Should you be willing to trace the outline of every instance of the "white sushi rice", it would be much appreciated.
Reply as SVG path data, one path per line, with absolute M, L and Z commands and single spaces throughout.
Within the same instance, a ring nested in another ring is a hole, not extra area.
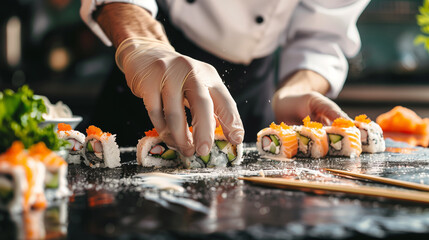
M 120 152 L 119 147 L 116 142 L 116 135 L 109 135 L 105 133 L 100 137 L 95 135 L 93 135 L 87 136 L 84 145 L 83 151 L 84 163 L 88 166 L 95 168 L 100 167 L 104 167 L 113 168 L 121 166 L 120 159 Z M 88 142 L 93 139 L 98 140 L 102 145 L 103 157 L 103 161 L 100 163 L 95 164 L 91 164 L 87 156 L 87 146 Z
M 353 122 L 355 123 L 356 127 L 358 127 L 361 133 L 362 151 L 364 152 L 371 153 L 384 152 L 386 147 L 385 146 L 385 141 L 383 136 L 383 132 L 381 128 L 376 122 L 372 121 L 370 123 L 366 123 L 357 121 Z
M 175 167 L 179 165 L 180 161 L 176 159 L 168 160 L 163 159 L 160 157 L 154 157 L 149 155 L 149 153 L 153 146 L 154 146 L 162 142 L 162 140 L 158 137 L 145 136 L 138 141 L 137 148 L 137 162 L 138 164 L 143 166 L 144 167 L 153 167 L 157 168 L 164 167 Z M 169 149 L 175 150 L 174 149 L 169 147 Z

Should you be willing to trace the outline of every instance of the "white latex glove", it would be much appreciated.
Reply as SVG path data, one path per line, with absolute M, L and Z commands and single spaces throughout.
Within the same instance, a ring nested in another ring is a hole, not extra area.
M 338 105 L 328 98 L 317 92 L 312 92 L 301 94 L 282 94 L 280 89 L 273 97 L 272 105 L 277 121 L 281 122 L 282 121 L 291 125 L 298 124 L 302 124 L 302 120 L 308 115 L 313 120 L 321 123 L 325 125 L 330 125 L 337 118 L 341 117 L 349 119 L 348 115 L 344 112 L 341 109 Z
M 198 155 L 207 155 L 214 141 L 215 115 L 218 119 L 227 138 L 233 145 L 243 142 L 244 130 L 235 102 L 226 88 L 214 67 L 210 65 L 175 52 L 172 46 L 160 41 L 148 38 L 130 38 L 123 41 L 118 47 L 116 53 L 116 62 L 118 66 L 124 73 L 129 87 L 134 95 L 143 99 L 148 114 L 154 126 L 166 144 L 177 148 L 186 156 L 190 156 L 196 151 Z M 192 115 L 193 137 L 188 128 L 184 108 L 185 100 L 188 104 Z

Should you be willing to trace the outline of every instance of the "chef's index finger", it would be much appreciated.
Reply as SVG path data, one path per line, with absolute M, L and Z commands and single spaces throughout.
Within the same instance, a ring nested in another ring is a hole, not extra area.
M 221 82 L 209 88 L 209 91 L 213 101 L 214 105 L 214 111 L 222 127 L 224 134 L 228 141 L 235 145 L 242 143 L 244 136 L 244 129 L 236 103 L 223 83 Z

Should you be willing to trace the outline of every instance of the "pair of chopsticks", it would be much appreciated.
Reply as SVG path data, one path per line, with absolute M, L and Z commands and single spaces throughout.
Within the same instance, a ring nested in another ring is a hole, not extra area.
M 252 182 L 256 184 L 281 188 L 300 190 L 313 190 L 345 193 L 375 197 L 381 197 L 398 200 L 429 204 L 429 192 L 425 192 L 412 190 L 403 190 L 366 186 L 355 186 L 316 182 L 306 182 L 298 180 L 258 177 L 240 177 L 239 179 Z M 353 173 L 346 171 L 331 169 L 325 169 L 325 170 L 339 175 L 348 176 L 365 179 L 397 186 L 405 187 L 425 191 L 429 191 L 429 186 L 421 184 L 414 183 L 397 180 L 374 176 L 363 174 Z

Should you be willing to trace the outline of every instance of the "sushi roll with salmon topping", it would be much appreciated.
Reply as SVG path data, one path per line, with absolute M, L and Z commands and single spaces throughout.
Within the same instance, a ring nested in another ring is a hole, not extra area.
M 112 135 L 112 133 L 104 132 L 99 128 L 92 125 L 86 129 L 87 135 L 85 141 L 83 153 L 84 161 L 85 164 L 93 168 L 102 167 L 114 168 L 120 166 L 120 152 L 119 147 L 116 142 L 116 135 Z
M 141 138 L 138 142 L 137 147 L 137 163 L 145 167 L 153 167 L 157 168 L 164 167 L 175 167 L 180 165 L 180 160 L 176 151 L 176 150 L 166 145 L 160 138 L 158 133 L 155 128 L 146 132 L 145 133 L 145 137 Z
M 226 138 L 220 125 L 215 129 L 214 139 L 214 143 L 208 155 L 204 156 L 199 156 L 196 154 L 190 157 L 186 157 L 180 154 L 180 158 L 184 167 L 189 169 L 210 167 L 208 168 L 220 167 L 224 167 L 240 165 L 243 159 L 243 148 L 242 144 L 236 145 L 231 144 Z
M 267 128 L 260 130 L 257 135 L 257 140 L 256 145 L 259 152 L 261 156 L 271 157 L 276 158 L 290 158 L 294 157 L 297 153 L 298 149 L 298 143 L 297 134 L 290 125 L 288 126 L 282 122 L 280 125 L 273 123 Z
M 6 152 L 0 155 L 0 208 L 13 213 L 18 213 L 23 211 L 27 211 L 33 208 L 39 208 L 43 209 L 47 206 L 44 190 L 45 167 L 41 162 L 31 158 L 24 149 L 24 145 L 20 142 L 16 141 L 12 145 Z
M 329 150 L 328 154 L 331 156 L 342 156 L 351 157 L 351 158 L 360 156 L 362 151 L 360 130 L 354 125 L 353 121 L 348 119 L 342 118 L 338 118 L 334 120 L 331 126 L 325 127 L 329 140 Z
M 47 148 L 43 142 L 40 142 L 30 147 L 29 151 L 29 155 L 35 159 L 38 160 L 44 164 L 46 168 L 45 181 L 44 180 L 45 194 L 48 199 L 60 199 L 69 195 L 70 192 L 67 186 L 67 172 L 68 166 L 66 161 L 61 157 L 54 152 Z
M 383 135 L 383 131 L 379 125 L 375 122 L 370 120 L 365 114 L 361 114 L 363 115 L 356 116 L 354 123 L 356 127 L 360 130 L 361 136 L 362 151 L 365 152 L 370 153 L 385 152 L 385 141 Z
M 294 126 L 294 130 L 296 131 L 298 140 L 298 150 L 297 157 L 303 157 L 322 158 L 326 156 L 329 150 L 327 132 L 323 129 L 323 125 L 320 123 L 312 121 L 308 115 L 307 117 L 303 119 L 303 125 L 299 126 Z
M 70 144 L 69 143 L 69 148 L 67 149 L 69 152 L 67 157 L 66 160 L 69 164 L 79 164 L 82 162 L 83 148 L 85 141 L 85 135 L 79 131 L 73 130 L 69 124 L 61 123 L 59 123 L 57 127 L 58 127 L 57 134 L 60 139 L 62 139 L 67 140 Z

